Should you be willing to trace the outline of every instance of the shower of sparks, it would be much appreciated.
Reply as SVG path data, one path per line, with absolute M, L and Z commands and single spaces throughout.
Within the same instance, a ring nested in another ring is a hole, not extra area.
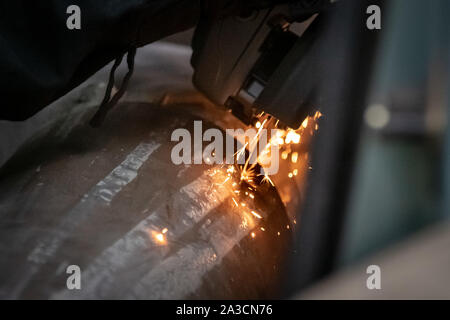
M 302 135 L 306 133 L 312 135 L 313 128 L 317 129 L 317 119 L 322 116 L 319 111 L 313 116 L 305 119 L 297 130 L 291 129 L 279 129 L 279 121 L 267 114 L 261 113 L 257 116 L 257 120 L 253 126 L 257 129 L 256 135 L 244 143 L 243 147 L 234 154 L 235 163 L 230 165 L 224 165 L 213 170 L 211 176 L 213 180 L 211 192 L 227 192 L 232 195 L 231 200 L 236 211 L 241 217 L 240 228 L 247 230 L 252 230 L 265 219 L 259 214 L 254 195 L 258 192 L 260 185 L 267 183 L 274 186 L 274 183 L 270 176 L 264 172 L 264 168 L 260 171 L 259 163 L 270 163 L 271 152 L 272 146 L 278 147 L 280 151 L 280 156 L 281 160 L 290 165 L 291 170 L 287 173 L 289 178 L 293 178 L 299 174 L 299 170 L 307 161 L 308 157 L 304 154 L 300 155 L 298 146 L 303 142 Z M 262 146 L 262 152 L 256 153 L 261 142 L 262 133 L 263 129 L 277 129 L 277 134 L 271 137 L 265 146 Z M 166 241 L 163 231 L 155 236 L 158 242 L 162 243 Z M 250 236 L 256 238 L 256 233 L 251 231 Z M 250 163 L 250 159 L 256 159 L 255 163 Z M 265 227 L 258 227 L 261 231 L 265 231 Z M 291 229 L 288 224 L 285 229 Z M 245 161 L 240 161 L 243 157 L 245 157 Z M 281 235 L 279 230 L 276 235 Z M 296 224 L 295 219 L 292 223 Z
M 249 154 L 244 166 L 239 167 L 241 174 L 241 181 L 245 181 L 253 186 L 256 174 L 255 169 L 258 163 L 270 163 L 270 151 L 272 146 L 279 147 L 281 154 L 281 160 L 286 160 L 295 165 L 299 162 L 299 153 L 293 150 L 295 145 L 299 145 L 302 140 L 302 134 L 312 125 L 316 131 L 318 128 L 317 120 L 323 115 L 318 110 L 314 115 L 305 118 L 299 128 L 295 130 L 290 128 L 284 130 L 278 129 L 277 134 L 270 138 L 269 142 L 265 145 L 264 149 L 257 157 L 256 163 L 252 164 L 249 163 L 257 151 L 257 147 L 260 142 L 261 134 L 263 129 L 277 128 L 280 121 L 267 114 L 260 113 L 254 127 L 258 130 L 252 141 L 246 143 L 236 154 L 238 159 L 245 154 L 245 151 L 248 147 Z M 268 174 L 264 174 L 262 181 L 274 185 Z M 298 169 L 295 167 L 293 171 L 288 173 L 288 177 L 291 178 L 298 175 Z
M 269 175 L 264 172 L 264 167 L 260 170 L 259 164 L 270 163 L 272 146 L 278 147 L 280 151 L 280 159 L 291 166 L 287 177 L 292 178 L 298 175 L 301 164 L 307 162 L 307 156 L 298 153 L 299 147 L 303 140 L 302 135 L 308 130 L 309 135 L 314 127 L 317 131 L 317 119 L 321 117 L 320 111 L 313 116 L 306 118 L 298 129 L 280 129 L 278 120 L 262 112 L 258 116 L 254 126 L 257 130 L 256 135 L 244 144 L 242 148 L 234 154 L 234 164 L 229 164 L 214 168 L 208 174 L 211 179 L 210 193 L 229 193 L 233 209 L 240 217 L 240 228 L 251 231 L 256 228 L 263 232 L 267 230 L 258 224 L 264 223 L 264 217 L 258 211 L 256 196 L 261 185 L 266 184 L 274 186 L 274 182 Z M 277 134 L 271 137 L 259 155 L 256 153 L 261 141 L 263 129 L 277 129 Z M 161 245 L 167 244 L 168 228 L 163 228 L 160 232 L 151 230 L 151 236 L 154 242 Z M 255 238 L 257 234 L 253 231 L 250 234 L 251 238 Z M 246 157 L 245 162 L 239 161 L 242 157 Z M 250 159 L 256 159 L 255 163 L 250 163 Z M 281 235 L 279 230 L 276 235 Z M 289 224 L 285 228 L 290 229 Z
M 265 175 L 263 178 L 262 182 L 267 182 L 271 184 L 273 187 L 274 185 L 274 184 L 270 178 L 269 175 Z
M 308 158 L 307 154 L 300 155 L 297 147 L 303 142 L 302 135 L 309 129 L 309 133 L 318 130 L 317 120 L 323 115 L 317 111 L 314 116 L 305 118 L 298 129 L 280 129 L 278 120 L 263 112 L 258 115 L 254 126 L 257 130 L 256 135 L 234 154 L 234 159 L 235 163 L 230 165 L 224 165 L 211 171 L 209 175 L 212 179 L 211 192 L 226 192 L 232 195 L 231 199 L 234 205 L 235 210 L 239 212 L 241 219 L 240 227 L 246 230 L 251 230 L 258 226 L 264 219 L 262 215 L 257 212 L 258 210 L 255 199 L 255 195 L 258 191 L 259 185 L 267 183 L 274 187 L 274 182 L 268 174 L 264 172 L 264 165 L 261 172 L 258 165 L 263 164 L 270 163 L 272 146 L 280 149 L 280 158 L 292 166 L 297 166 L 287 173 L 289 178 L 293 178 L 298 175 L 301 162 L 306 162 Z M 161 245 L 167 244 L 168 228 L 163 228 L 160 232 L 152 230 L 150 234 L 154 242 Z M 260 154 L 257 154 L 258 146 L 262 143 L 261 140 L 263 129 L 267 129 L 269 133 L 271 129 L 277 129 L 277 134 L 273 136 L 269 134 L 270 138 Z M 243 165 L 239 160 L 243 157 L 247 157 Z M 252 238 L 256 237 L 255 231 L 250 233 Z M 250 163 L 250 159 L 256 159 L 255 163 Z M 260 231 L 265 231 L 265 227 L 259 227 Z M 278 230 L 277 235 L 282 235 Z M 210 164 L 210 158 L 206 160 Z M 296 225 L 296 219 L 292 222 Z M 289 224 L 285 228 L 290 229 Z

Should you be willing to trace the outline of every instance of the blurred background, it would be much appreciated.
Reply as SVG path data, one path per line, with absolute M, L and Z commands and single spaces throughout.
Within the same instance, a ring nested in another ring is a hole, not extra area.
M 353 171 L 345 207 L 334 258 L 328 269 L 315 279 L 329 278 L 319 285 L 315 284 L 300 297 L 307 298 L 450 298 L 450 228 L 448 221 L 450 214 L 450 176 L 450 130 L 448 124 L 450 105 L 449 89 L 450 59 L 450 28 L 447 17 L 450 12 L 450 3 L 446 1 L 395 0 L 384 2 L 382 34 L 377 52 L 374 73 L 357 145 Z M 365 287 L 366 269 L 370 264 L 379 265 L 381 269 L 382 290 L 369 290 Z

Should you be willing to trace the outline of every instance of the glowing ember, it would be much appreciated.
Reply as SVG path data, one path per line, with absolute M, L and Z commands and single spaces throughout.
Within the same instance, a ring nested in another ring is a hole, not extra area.
M 292 163 L 297 163 L 298 159 L 298 154 L 297 152 L 293 152 L 291 158 Z
M 307 128 L 308 124 L 308 118 L 307 118 L 303 121 L 302 126 L 303 128 Z
M 255 212 L 256 211 L 251 211 L 252 214 L 259 219 L 262 219 L 262 216 Z
M 290 129 L 287 134 L 285 140 L 286 144 L 292 143 L 297 144 L 299 143 L 301 138 L 300 134 L 296 133 L 295 131 Z
M 151 232 L 152 236 L 152 237 L 156 243 L 163 245 L 166 244 L 165 232 L 166 234 L 168 230 L 165 227 L 162 232 L 158 232 L 154 231 Z
M 305 118 L 301 125 L 298 129 L 285 129 L 287 130 L 277 129 L 275 136 L 271 137 L 268 143 L 264 146 L 264 150 L 257 156 L 257 163 L 263 164 L 270 163 L 271 149 L 274 146 L 279 148 L 281 152 L 281 159 L 286 160 L 290 158 L 292 164 L 300 164 L 298 151 L 293 150 L 295 146 L 301 143 L 302 139 L 302 134 L 304 134 L 306 129 L 312 124 L 317 131 L 318 127 L 317 120 L 323 115 L 318 111 L 313 115 L 315 116 Z M 255 126 L 258 130 L 252 141 L 246 143 L 243 148 L 236 153 L 238 159 L 245 154 L 245 150 L 249 148 L 249 156 L 244 166 L 238 166 L 241 176 L 241 180 L 254 185 L 256 173 L 255 172 L 255 168 L 256 164 L 249 164 L 249 160 L 253 158 L 258 149 L 257 147 L 260 142 L 262 129 L 271 129 L 278 128 L 279 121 L 267 114 L 261 113 L 258 117 L 258 121 L 256 121 Z M 293 172 L 288 173 L 289 179 L 298 174 L 298 168 L 294 168 Z M 262 181 L 263 182 L 267 182 L 273 184 L 273 183 L 266 173 Z
M 270 163 L 272 147 L 277 147 L 280 151 L 280 159 L 286 166 L 282 172 L 292 179 L 307 168 L 308 156 L 302 144 L 308 143 L 315 127 L 317 131 L 317 119 L 321 117 L 321 113 L 317 111 L 314 116 L 306 118 L 298 129 L 280 129 L 279 120 L 275 119 L 268 114 L 260 113 L 254 123 L 256 135 L 246 141 L 242 148 L 234 154 L 234 164 L 228 164 L 211 171 L 212 185 L 211 190 L 218 193 L 225 192 L 229 193 L 234 205 L 234 210 L 241 216 L 242 222 L 240 227 L 247 230 L 259 229 L 265 232 L 265 228 L 257 225 L 265 219 L 258 212 L 257 203 L 255 199 L 261 185 L 267 183 L 274 186 L 272 179 L 266 172 L 264 165 Z M 156 243 L 166 244 L 167 227 L 159 233 L 155 231 L 152 235 Z M 269 141 L 263 145 L 263 129 L 271 130 L 277 128 L 276 134 L 270 137 Z M 255 239 L 256 233 L 251 231 L 250 236 Z M 257 160 L 250 163 L 251 158 Z M 290 225 L 286 225 L 286 229 L 290 229 Z M 279 230 L 276 235 L 282 235 Z M 295 225 L 296 220 L 292 220 Z

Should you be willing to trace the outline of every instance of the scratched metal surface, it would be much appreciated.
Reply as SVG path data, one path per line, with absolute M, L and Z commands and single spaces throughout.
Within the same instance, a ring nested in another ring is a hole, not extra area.
M 99 96 L 104 70 L 73 94 L 75 98 L 58 102 L 57 115 L 39 117 L 25 132 L 18 135 L 25 138 L 9 149 L 17 151 L 0 175 L 0 298 L 91 299 L 258 298 L 273 297 L 277 289 L 278 278 L 291 235 L 285 226 L 290 223 L 284 207 L 275 188 L 267 186 L 256 193 L 253 205 L 265 217 L 243 225 L 242 214 L 234 207 L 228 189 L 212 193 L 214 167 L 208 165 L 176 166 L 170 160 L 171 147 L 170 136 L 173 129 L 183 127 L 192 130 L 193 120 L 204 120 L 208 126 L 237 127 L 241 124 L 224 111 L 211 107 L 194 93 L 190 85 L 189 50 L 157 45 L 145 49 L 138 57 L 136 74 L 126 98 L 109 116 L 102 129 L 93 129 L 86 125 Z M 82 289 L 69 291 L 66 287 L 66 267 L 71 264 L 80 265 L 82 272 Z M 163 245 L 156 242 L 151 234 L 168 227 L 167 243 Z M 162 98 L 168 88 L 180 92 L 173 98 Z M 249 234 L 262 226 L 267 230 L 252 238 Z M 67 118 L 75 114 L 72 124 Z M 76 99 L 79 94 L 89 98 Z

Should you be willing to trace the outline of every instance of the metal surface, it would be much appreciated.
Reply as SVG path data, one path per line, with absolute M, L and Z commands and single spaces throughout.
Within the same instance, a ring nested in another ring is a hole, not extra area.
M 170 83 L 172 90 L 192 90 L 189 84 L 188 49 L 183 55 L 170 58 L 165 46 L 143 50 L 137 60 L 138 67 L 127 97 L 110 115 L 102 128 L 96 131 L 86 124 L 93 112 L 92 106 L 80 110 L 70 129 L 61 136 L 57 130 L 43 128 L 58 128 L 57 122 L 34 127 L 43 133 L 16 148 L 20 150 L 2 171 L 0 182 L 0 298 L 87 298 L 91 299 L 106 298 L 266 298 L 274 296 L 279 284 L 279 273 L 292 232 L 285 227 L 290 222 L 276 189 L 266 186 L 255 194 L 254 205 L 265 218 L 261 220 L 244 218 L 241 212 L 235 208 L 227 190 L 219 189 L 210 173 L 214 169 L 211 165 L 177 166 L 172 163 L 170 135 L 173 129 L 184 127 L 192 130 L 193 120 L 204 119 L 204 126 L 241 125 L 228 113 L 191 99 L 188 92 L 180 94 L 182 102 L 168 98 L 161 100 L 166 83 Z M 82 289 L 70 291 L 66 287 L 66 267 L 71 264 L 80 265 L 82 272 Z M 154 235 L 166 228 L 165 240 L 160 243 Z M 63 104 L 64 108 L 80 107 L 76 99 Z M 156 81 L 158 72 L 167 76 Z M 265 232 L 260 231 L 259 226 L 265 226 Z

